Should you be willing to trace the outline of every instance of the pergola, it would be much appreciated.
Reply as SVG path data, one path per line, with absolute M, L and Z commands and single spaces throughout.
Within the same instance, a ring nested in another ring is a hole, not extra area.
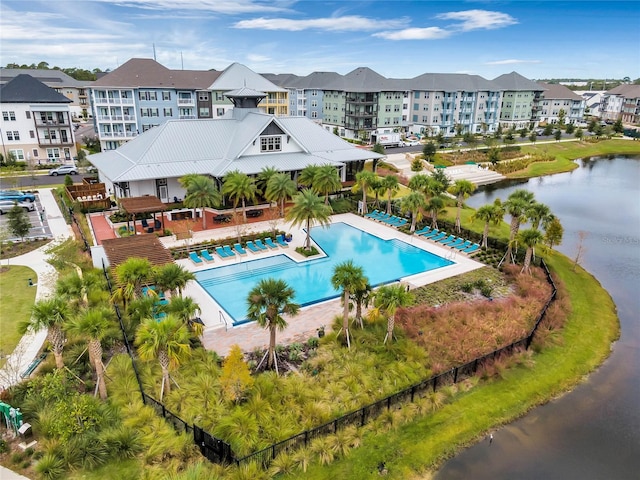
M 161 266 L 169 263 L 173 263 L 173 258 L 170 251 L 164 247 L 156 235 L 139 235 L 133 236 L 103 240 L 102 243 L 110 268 L 114 269 L 129 258 L 133 257 L 144 258 L 148 260 L 154 266 Z
M 133 226 L 135 232 L 136 218 L 136 214 L 147 213 L 153 213 L 155 222 L 155 213 L 160 212 L 161 214 L 161 221 L 163 231 L 164 229 L 164 217 L 163 213 L 166 209 L 165 204 L 158 198 L 154 196 L 143 196 L 139 197 L 132 197 L 122 198 L 119 200 L 121 209 L 133 217 Z M 127 217 L 127 228 L 129 228 L 129 221 Z

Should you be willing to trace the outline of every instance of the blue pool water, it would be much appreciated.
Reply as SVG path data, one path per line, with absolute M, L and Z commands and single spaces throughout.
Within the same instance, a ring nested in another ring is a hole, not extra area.
M 331 279 L 336 265 L 347 260 L 352 260 L 355 265 L 362 267 L 372 286 L 389 283 L 408 276 L 428 271 L 452 264 L 453 262 L 396 239 L 384 240 L 344 223 L 335 223 L 327 227 L 314 227 L 310 233 L 313 239 L 328 256 L 298 264 L 283 254 L 275 256 L 232 264 L 195 273 L 196 279 L 209 295 L 215 299 L 232 319 L 234 324 L 243 322 L 246 318 L 248 293 L 261 279 L 273 277 L 286 281 L 295 291 L 295 302 L 303 306 L 338 297 L 340 292 L 332 288 Z

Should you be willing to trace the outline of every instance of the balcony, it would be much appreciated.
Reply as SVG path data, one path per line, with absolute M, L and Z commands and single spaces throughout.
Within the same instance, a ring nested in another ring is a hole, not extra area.
M 73 143 L 71 139 L 48 139 L 42 138 L 44 139 L 39 139 L 38 142 L 40 146 L 61 146 L 72 145 Z
M 43 120 L 40 118 L 34 116 L 36 126 L 38 127 L 69 126 L 70 126 L 70 122 L 65 120 L 60 121 L 58 120 Z
M 179 119 L 183 120 L 186 119 L 194 119 L 198 118 L 194 115 L 179 115 Z
M 193 98 L 178 98 L 177 103 L 178 101 L 178 105 L 190 105 L 194 106 L 195 104 L 195 99 Z

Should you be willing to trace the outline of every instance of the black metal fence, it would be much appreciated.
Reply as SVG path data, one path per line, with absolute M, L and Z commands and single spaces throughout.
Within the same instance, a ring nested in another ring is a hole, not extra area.
M 384 411 L 394 408 L 399 408 L 403 405 L 415 401 L 430 392 L 434 392 L 439 388 L 457 383 L 473 376 L 479 371 L 499 359 L 528 349 L 539 326 L 546 314 L 548 308 L 556 298 L 557 289 L 545 262 L 541 259 L 540 264 L 544 271 L 548 281 L 552 288 L 552 292 L 548 300 L 542 309 L 530 333 L 525 337 L 501 348 L 473 360 L 465 364 L 451 369 L 402 390 L 315 428 L 301 433 L 234 461 L 238 466 L 248 462 L 254 462 L 258 463 L 266 468 L 275 457 L 281 453 L 308 446 L 314 439 L 324 435 L 333 434 L 349 425 L 362 426 L 378 416 Z
M 545 262 L 540 258 L 540 264 L 552 289 L 552 293 L 540 312 L 530 333 L 525 337 L 490 353 L 415 384 L 379 400 L 312 429 L 302 432 L 249 455 L 239 458 L 235 456 L 230 444 L 216 437 L 194 424 L 190 424 L 172 412 L 162 403 L 145 393 L 136 365 L 135 360 L 119 309 L 115 307 L 126 348 L 131 360 L 144 404 L 151 406 L 158 415 L 168 420 L 177 432 L 192 433 L 194 442 L 204 457 L 214 463 L 228 464 L 233 463 L 240 466 L 249 462 L 255 462 L 266 468 L 279 454 L 294 451 L 309 444 L 317 438 L 335 433 L 351 425 L 363 426 L 384 412 L 394 408 L 399 408 L 443 387 L 457 383 L 473 376 L 479 371 L 501 358 L 529 348 L 536 332 L 544 318 L 549 307 L 556 298 L 557 289 Z M 112 285 L 106 268 L 103 262 L 103 271 L 108 283 L 109 290 L 112 294 Z

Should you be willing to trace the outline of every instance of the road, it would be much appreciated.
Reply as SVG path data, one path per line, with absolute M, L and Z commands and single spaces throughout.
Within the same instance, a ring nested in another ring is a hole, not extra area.
M 45 172 L 33 175 L 29 175 L 9 177 L 0 177 L 0 189 L 3 190 L 10 189 L 27 190 L 36 187 L 47 185 L 60 185 L 64 184 L 64 176 L 50 176 Z M 82 183 L 82 178 L 87 175 L 81 173 L 81 174 L 71 176 L 75 184 L 76 183 Z

